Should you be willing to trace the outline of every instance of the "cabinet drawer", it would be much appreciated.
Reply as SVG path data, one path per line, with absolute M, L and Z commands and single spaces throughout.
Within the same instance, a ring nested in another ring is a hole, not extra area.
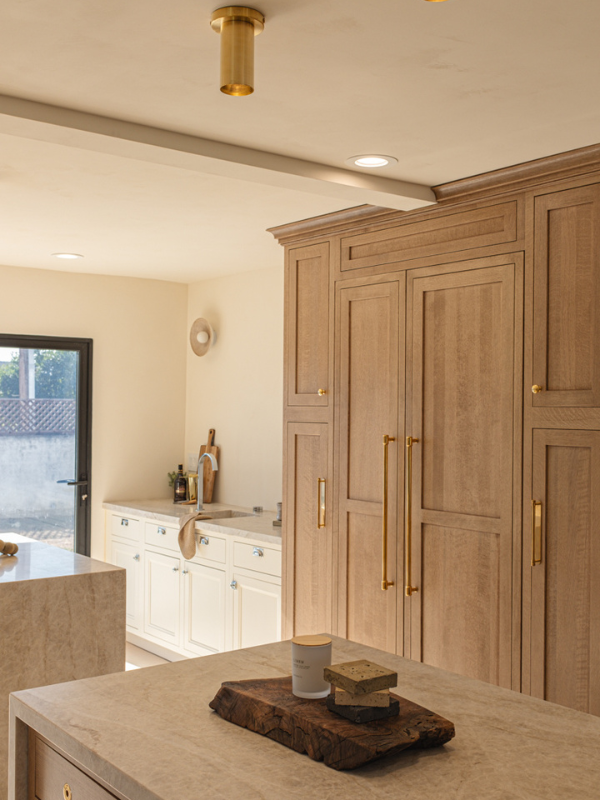
M 179 551 L 178 539 L 179 529 L 168 527 L 162 523 L 152 522 L 145 522 L 145 541 L 147 544 L 172 550 Z
M 141 525 L 139 520 L 120 515 L 112 514 L 111 519 L 111 535 L 120 538 L 122 538 L 137 542 L 140 541 Z
M 32 794 L 39 800 L 56 800 L 64 797 L 68 790 L 64 787 L 69 787 L 72 800 L 115 800 L 114 796 L 43 742 L 40 738 L 36 738 L 35 753 L 35 766 L 34 785 Z
M 483 208 L 469 210 L 408 223 L 392 228 L 341 238 L 341 271 L 409 261 L 413 259 L 515 241 L 517 237 L 516 202 L 512 201 Z
M 234 566 L 236 567 L 255 571 L 276 576 L 281 576 L 281 552 L 277 550 L 253 544 L 238 542 L 234 542 Z
M 224 564 L 226 561 L 226 541 L 217 537 L 212 533 L 202 531 L 196 534 L 197 543 L 196 558 L 200 558 Z

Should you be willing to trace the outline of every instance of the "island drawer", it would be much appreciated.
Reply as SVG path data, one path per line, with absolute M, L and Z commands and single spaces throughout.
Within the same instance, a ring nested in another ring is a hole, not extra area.
M 116 514 L 112 514 L 111 519 L 111 532 L 112 536 L 126 539 L 137 542 L 140 540 L 141 526 L 140 520 Z
M 158 547 L 166 548 L 170 550 L 179 551 L 178 537 L 179 529 L 169 527 L 162 523 L 158 522 L 145 522 L 145 543 Z
M 226 561 L 226 540 L 219 538 L 210 532 L 204 531 L 196 532 L 197 547 L 196 552 L 196 558 L 204 559 L 224 564 Z
M 234 555 L 233 559 L 235 567 L 251 570 L 280 577 L 281 575 L 281 552 L 270 548 L 243 542 L 234 542 Z
M 33 795 L 40 800 L 55 800 L 60 797 L 66 800 L 114 800 L 114 796 L 50 747 L 38 737 L 36 737 L 35 748 L 35 762 Z

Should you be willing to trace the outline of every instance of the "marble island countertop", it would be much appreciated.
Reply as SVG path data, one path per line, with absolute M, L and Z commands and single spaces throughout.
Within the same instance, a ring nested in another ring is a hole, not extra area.
M 337 772 L 271 740 L 222 720 L 207 707 L 223 681 L 290 675 L 290 644 L 283 642 L 82 681 L 21 692 L 11 697 L 12 730 L 16 732 L 12 756 L 18 779 L 16 800 L 25 798 L 27 725 L 40 733 L 101 782 L 129 800 L 196 800 L 200 797 L 255 800 L 300 800 L 307 798 L 370 800 L 401 797 L 405 800 L 597 800 L 600 783 L 600 719 L 334 637 L 333 662 L 366 658 L 398 671 L 398 693 L 446 717 L 456 725 L 456 738 L 441 748 L 400 753 L 352 771 Z
M 281 545 L 281 527 L 273 526 L 276 514 L 269 511 L 256 515 L 249 509 L 228 504 L 213 503 L 205 504 L 203 513 L 210 514 L 232 511 L 234 516 L 224 518 L 201 520 L 196 523 L 196 531 L 210 531 L 254 539 L 274 544 Z M 124 500 L 103 502 L 104 509 L 115 513 L 143 518 L 177 526 L 181 517 L 195 510 L 195 505 L 174 504 L 170 499 L 149 500 Z

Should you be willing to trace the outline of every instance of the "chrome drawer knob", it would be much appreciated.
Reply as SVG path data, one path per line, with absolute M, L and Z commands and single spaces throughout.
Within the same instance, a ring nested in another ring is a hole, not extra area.
M 254 547 L 253 552 L 253 556 L 259 557 L 263 557 L 264 555 L 264 550 L 260 548 L 256 547 Z
M 233 590 L 237 589 L 237 582 L 236 580 L 232 580 L 230 584 L 230 588 L 235 589 Z
M 209 545 L 209 540 L 207 537 L 203 536 L 200 539 L 200 544 L 203 545 Z
M 179 567 L 178 566 L 174 566 L 172 569 L 172 571 L 177 572 L 179 571 Z
M 166 529 L 163 527 L 158 527 L 157 529 L 157 533 L 161 535 L 166 535 Z
M 134 560 L 139 561 L 140 559 L 140 554 L 137 554 L 133 556 Z
M 184 575 L 188 574 L 189 570 L 185 569 L 183 571 L 182 569 L 182 574 Z
M 129 520 L 127 519 L 121 519 L 121 526 L 128 526 L 129 524 Z

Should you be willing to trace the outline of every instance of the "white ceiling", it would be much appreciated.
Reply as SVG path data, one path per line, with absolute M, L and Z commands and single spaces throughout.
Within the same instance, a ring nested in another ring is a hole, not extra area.
M 384 171 L 392 205 L 393 184 L 400 180 L 430 186 L 599 141 L 600 5 L 596 0 L 449 0 L 443 3 L 405 0 L 256 0 L 267 21 L 264 33 L 256 39 L 256 93 L 248 98 L 230 98 L 218 92 L 218 38 L 207 22 L 218 3 L 205 0 L 52 0 L 5 0 L 0 9 L 0 94 L 303 160 L 315 179 L 305 182 L 290 177 L 296 167 L 274 161 L 262 172 L 245 169 L 251 160 L 223 170 L 203 159 L 155 158 L 140 146 L 106 147 L 106 137 L 81 138 L 67 113 L 51 126 L 15 123 L 10 107 L 0 108 L 0 263 L 65 270 L 67 263 L 50 258 L 53 251 L 79 251 L 87 257 L 68 266 L 75 270 L 186 281 L 281 264 L 281 252 L 264 228 L 374 200 L 365 188 L 332 186 L 345 175 L 327 176 L 322 165 L 344 169 L 346 157 L 367 151 L 395 155 L 399 164 Z M 128 138 L 115 123 L 115 137 Z

